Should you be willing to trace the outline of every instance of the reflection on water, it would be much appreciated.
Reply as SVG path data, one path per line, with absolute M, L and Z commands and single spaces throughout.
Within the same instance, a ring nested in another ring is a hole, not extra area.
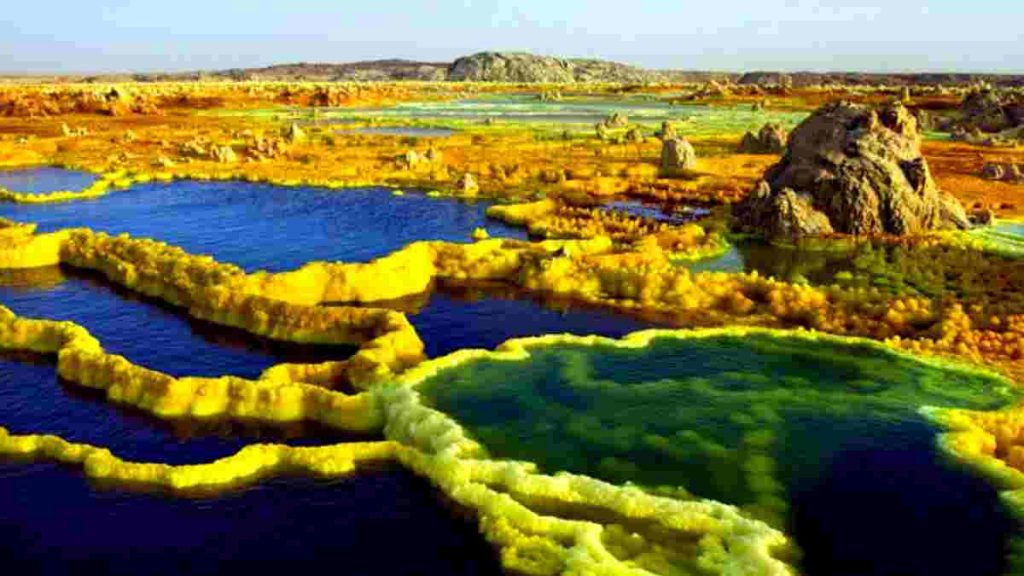
M 433 198 L 413 193 L 393 197 L 388 189 L 375 187 L 332 190 L 317 188 L 295 188 L 240 182 L 201 182 L 184 180 L 171 183 L 149 183 L 87 201 L 41 205 L 0 204 L 0 216 L 38 223 L 40 231 L 83 226 L 115 234 L 125 232 L 134 236 L 154 238 L 181 247 L 194 254 L 209 254 L 221 261 L 236 264 L 246 269 L 289 270 L 315 260 L 359 262 L 388 254 L 416 240 L 470 241 L 474 228 L 485 227 L 493 237 L 526 238 L 525 231 L 485 217 L 488 201 L 462 201 L 450 198 Z
M 307 571 L 333 566 L 348 574 L 389 576 L 426 574 L 495 575 L 502 573 L 494 551 L 481 538 L 475 520 L 446 502 L 428 483 L 406 471 L 389 467 L 361 472 L 352 477 L 331 481 L 284 478 L 271 480 L 241 491 L 207 498 L 187 499 L 103 489 L 84 483 L 79 475 L 56 465 L 0 464 L 0 557 L 8 574 L 105 574 L 177 576 L 181 574 L 275 574 L 287 569 Z
M 363 440 L 368 437 L 344 433 L 311 424 L 281 425 L 251 422 L 225 423 L 183 418 L 166 422 L 135 408 L 113 404 L 106 400 L 102 391 L 87 389 L 59 378 L 56 372 L 56 359 L 48 356 L 0 353 L 0 423 L 13 434 L 56 434 L 69 441 L 87 443 L 106 447 L 119 456 L 131 460 L 179 464 L 207 462 L 232 454 L 251 442 L 281 442 L 297 445 L 322 445 L 354 439 Z
M 68 268 L 49 267 L 29 270 L 0 270 L 0 303 L 22 316 L 74 321 L 89 330 L 109 352 L 122 355 L 135 363 L 176 376 L 218 376 L 226 374 L 254 378 L 271 365 L 283 362 L 318 362 L 348 358 L 356 349 L 351 346 L 302 345 L 265 339 L 241 330 L 213 324 L 190 317 L 185 311 L 158 300 L 140 295 L 110 282 L 98 274 Z
M 42 193 L 63 190 L 78 191 L 92 184 L 97 177 L 93 174 L 84 172 L 52 167 L 41 167 L 36 168 L 9 170 L 0 170 L 0 188 L 5 188 L 17 192 Z

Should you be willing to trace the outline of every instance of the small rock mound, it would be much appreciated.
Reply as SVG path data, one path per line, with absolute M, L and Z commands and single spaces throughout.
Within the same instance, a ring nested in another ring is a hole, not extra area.
M 787 135 L 786 131 L 781 125 L 773 123 L 766 123 L 757 134 L 751 132 L 747 132 L 741 141 L 738 151 L 742 153 L 755 154 L 777 154 L 782 153 L 785 148 Z
M 663 140 L 671 139 L 677 137 L 677 133 L 675 127 L 671 122 L 667 121 L 663 121 L 660 130 L 657 131 L 655 135 L 659 138 Z
M 843 102 L 822 106 L 791 133 L 783 159 L 765 172 L 765 182 L 736 207 L 735 214 L 741 228 L 774 237 L 785 236 L 792 238 L 834 232 L 850 234 L 885 234 L 904 235 L 939 229 L 966 228 L 970 225 L 962 207 L 956 199 L 939 191 L 920 152 L 920 141 L 915 118 L 899 103 L 875 108 Z
M 455 181 L 455 193 L 460 196 L 464 196 L 468 197 L 475 196 L 479 193 L 479 186 L 473 174 L 466 172 Z
M 992 89 L 982 89 L 973 91 L 966 95 L 961 104 L 960 109 L 965 129 L 975 129 L 985 132 L 997 132 L 1014 127 L 1024 122 L 1024 115 L 1022 111 L 1024 107 L 1024 101 L 1002 94 Z
M 997 163 L 989 163 L 984 165 L 981 171 L 981 177 L 987 180 L 1011 182 L 1017 183 L 1024 182 L 1024 173 L 1018 164 L 1010 163 L 1001 164 Z
M 697 155 L 692 145 L 683 137 L 678 136 L 674 137 L 663 139 L 660 161 L 660 174 L 663 176 L 675 176 L 683 174 L 688 171 L 695 169 L 697 165 Z

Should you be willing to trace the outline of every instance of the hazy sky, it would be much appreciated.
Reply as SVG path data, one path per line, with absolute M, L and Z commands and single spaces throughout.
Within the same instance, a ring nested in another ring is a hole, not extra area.
M 481 50 L 523 50 L 544 54 L 608 58 L 649 67 L 730 70 L 779 69 L 791 70 L 966 71 L 1024 72 L 1024 0 L 613 0 L 422 0 L 246 0 L 8 0 L 0 13 L 0 72 L 89 72 L 183 70 L 257 66 L 299 61 L 347 61 L 393 57 L 443 61 Z

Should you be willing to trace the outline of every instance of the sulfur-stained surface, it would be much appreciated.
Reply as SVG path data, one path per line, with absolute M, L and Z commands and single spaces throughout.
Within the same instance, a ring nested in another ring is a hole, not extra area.
M 730 233 L 730 206 L 745 197 L 778 155 L 737 153 L 742 134 L 774 121 L 789 129 L 824 102 L 840 99 L 876 104 L 898 97 L 927 112 L 953 115 L 965 91 L 871 87 L 539 85 L 453 83 L 158 82 L 109 86 L 0 86 L 0 438 L 0 488 L 15 499 L 0 505 L 0 553 L 23 566 L 61 571 L 47 550 L 59 550 L 104 572 L 123 570 L 109 541 L 126 541 L 142 569 L 159 574 L 235 568 L 223 551 L 255 562 L 302 555 L 305 562 L 341 562 L 357 573 L 396 573 L 414 556 L 425 573 L 604 574 L 1011 574 L 1019 570 L 1021 469 L 1018 380 L 1024 373 L 1024 305 L 1017 183 L 982 178 L 985 164 L 1021 162 L 1012 145 L 960 142 L 931 131 L 922 147 L 938 186 L 957 197 L 982 225 L 972 231 L 905 237 L 830 237 L 781 246 Z M 661 167 L 661 138 L 686 137 L 698 153 L 696 169 L 670 175 Z M 45 506 L 94 531 L 76 536 L 39 518 Z M 626 336 L 648 327 L 725 327 L 716 330 Z M 576 333 L 502 345 L 497 353 L 478 352 L 514 337 Z M 167 526 L 166 534 L 142 530 L 143 518 Z
M 812 574 L 967 572 L 982 574 L 1011 573 L 1003 558 L 1020 529 L 999 509 L 995 490 L 983 480 L 945 462 L 934 448 L 935 431 L 916 411 L 922 404 L 996 409 L 1017 400 L 1005 381 L 993 376 L 920 363 L 864 342 L 843 342 L 803 335 L 727 331 L 702 334 L 671 333 L 640 348 L 584 339 L 526 343 L 528 358 L 500 352 L 459 362 L 435 361 L 442 368 L 417 384 L 428 404 L 457 418 L 493 457 L 534 460 L 546 471 L 566 470 L 618 482 L 634 482 L 647 486 L 684 486 L 694 495 L 729 502 L 792 533 L 803 552 L 803 566 Z M 982 532 L 965 535 L 958 528 L 969 523 Z M 929 523 L 920 523 L 920 510 L 928 510 Z

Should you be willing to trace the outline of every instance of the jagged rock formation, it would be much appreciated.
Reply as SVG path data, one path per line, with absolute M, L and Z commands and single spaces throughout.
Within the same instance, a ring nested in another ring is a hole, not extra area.
M 675 136 L 677 137 L 663 139 L 659 170 L 662 176 L 674 176 L 682 174 L 687 171 L 695 169 L 697 164 L 697 155 L 692 145 L 683 137 Z
M 741 85 L 785 86 L 798 87 L 821 85 L 835 85 L 858 86 L 875 85 L 898 86 L 912 85 L 949 86 L 968 86 L 981 81 L 1000 86 L 1024 86 L 1024 76 L 1017 75 L 954 73 L 905 73 L 901 74 L 850 72 L 794 72 L 790 73 L 770 71 L 751 71 L 742 74 L 736 82 Z
M 996 163 L 989 163 L 984 165 L 981 171 L 981 177 L 987 180 L 1013 182 L 1015 183 L 1024 182 L 1024 172 L 1017 164 L 1011 163 L 1000 164 Z
M 920 152 L 920 141 L 915 118 L 899 103 L 874 109 L 866 106 L 840 102 L 822 106 L 791 133 L 783 160 L 768 169 L 763 183 L 735 209 L 735 214 L 740 227 L 772 237 L 796 237 L 817 235 L 833 231 L 850 234 L 913 234 L 935 229 L 966 228 L 969 223 L 963 208 L 955 198 L 939 191 Z
M 747 132 L 741 141 L 738 151 L 742 153 L 757 154 L 779 154 L 785 149 L 787 134 L 785 130 L 781 125 L 773 123 L 766 123 L 757 134 L 751 132 Z
M 457 81 L 527 82 L 560 83 L 585 82 L 645 82 L 659 79 L 661 75 L 652 71 L 647 71 L 627 65 L 613 62 L 589 59 L 567 59 L 514 52 L 482 52 L 456 59 L 448 71 L 447 79 Z
M 983 132 L 998 132 L 1019 126 L 1024 124 L 1024 98 L 1002 93 L 988 88 L 973 91 L 966 95 L 960 106 L 960 110 L 962 117 L 961 129 L 969 131 L 979 130 Z
M 663 140 L 671 139 L 677 137 L 677 133 L 675 127 L 671 122 L 667 121 L 663 121 L 659 130 L 654 134 L 659 138 Z

